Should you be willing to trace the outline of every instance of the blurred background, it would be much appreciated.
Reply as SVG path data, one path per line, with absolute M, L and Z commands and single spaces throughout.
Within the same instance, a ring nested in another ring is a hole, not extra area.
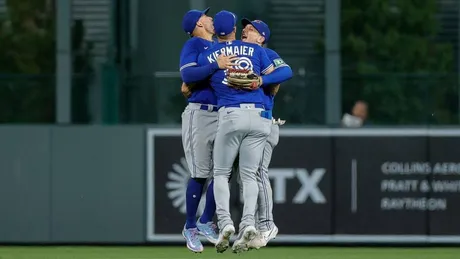
M 181 20 L 184 13 L 191 8 L 201 9 L 210 6 L 212 14 L 225 8 L 238 14 L 240 18 L 261 19 L 269 24 L 273 34 L 269 47 L 277 51 L 293 68 L 295 77 L 283 86 L 276 107 L 276 115 L 287 120 L 291 126 L 310 125 L 339 125 L 344 113 L 351 113 L 355 102 L 362 100 L 367 103 L 369 124 L 393 126 L 418 125 L 455 125 L 459 123 L 459 14 L 459 2 L 455 0 L 400 1 L 384 0 L 367 1 L 353 0 L 256 0 L 238 1 L 196 0 L 167 1 L 125 0 L 74 0 L 70 1 L 30 0 L 12 1 L 0 0 L 2 62 L 0 84 L 1 98 L 0 123 L 143 124 L 179 124 L 184 101 L 179 92 L 178 54 L 187 37 L 181 30 Z M 58 108 L 62 109 L 63 121 L 57 121 Z
M 270 26 L 272 36 L 268 46 L 278 52 L 294 71 L 294 77 L 282 85 L 275 107 L 275 116 L 288 121 L 281 131 L 281 140 L 272 160 L 275 201 L 275 219 L 280 228 L 279 243 L 415 243 L 419 244 L 460 243 L 459 205 L 460 199 L 460 83 L 460 1 L 456 0 L 197 0 L 159 1 L 141 0 L 0 0 L 0 165 L 0 208 L 0 243 L 112 243 L 135 244 L 172 242 L 182 244 L 181 231 L 185 217 L 182 198 L 189 175 L 183 173 L 183 153 L 180 136 L 181 115 L 186 103 L 180 91 L 179 53 L 187 37 L 180 25 L 186 10 L 211 7 L 210 16 L 223 9 L 236 13 L 239 18 L 260 19 Z M 239 198 L 234 196 L 234 215 L 240 212 Z

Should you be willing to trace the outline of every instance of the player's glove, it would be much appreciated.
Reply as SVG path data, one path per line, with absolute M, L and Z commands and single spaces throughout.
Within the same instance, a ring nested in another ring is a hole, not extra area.
M 260 77 L 252 72 L 252 71 L 244 69 L 228 69 L 226 74 L 226 78 L 229 86 L 230 86 L 237 89 L 249 90 L 253 90 L 258 89 L 261 84 L 262 84 L 261 77 Z

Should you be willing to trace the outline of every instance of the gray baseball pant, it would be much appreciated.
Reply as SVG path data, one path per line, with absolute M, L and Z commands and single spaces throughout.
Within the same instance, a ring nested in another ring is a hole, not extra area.
M 212 176 L 212 169 L 213 165 L 212 160 L 212 155 L 214 140 L 216 133 L 218 122 L 218 113 L 212 111 L 213 105 L 204 105 L 210 108 L 209 110 L 202 110 L 203 105 L 196 103 L 189 103 L 182 114 L 182 140 L 184 152 L 191 178 L 208 178 Z
M 256 209 L 258 196 L 258 186 L 256 178 L 256 173 L 258 169 L 266 140 L 270 132 L 270 125 L 273 121 L 261 117 L 260 113 L 264 110 L 256 108 L 254 104 L 243 104 L 238 108 L 221 108 L 219 111 L 219 122 L 214 144 L 213 158 L 214 164 L 214 192 L 216 203 L 216 212 L 218 220 L 218 226 L 221 230 L 228 224 L 234 224 L 231 218 L 230 211 L 230 197 L 229 180 L 231 173 L 233 164 L 237 155 L 239 155 L 239 170 L 242 184 L 244 201 L 243 211 L 241 221 L 239 228 L 240 233 L 247 226 L 255 226 L 255 221 L 254 217 Z
M 277 145 L 279 141 L 279 126 L 273 124 L 271 127 L 271 131 L 264 146 L 263 155 L 258 169 L 257 178 L 258 187 L 259 189 L 257 209 L 255 215 L 255 219 L 257 223 L 257 227 L 259 231 L 268 231 L 272 229 L 274 225 L 273 214 L 273 194 L 271 184 L 269 179 L 268 170 L 271 161 L 272 155 L 274 149 Z M 238 182 L 240 186 L 240 194 L 242 197 L 242 191 L 241 180 L 238 175 Z

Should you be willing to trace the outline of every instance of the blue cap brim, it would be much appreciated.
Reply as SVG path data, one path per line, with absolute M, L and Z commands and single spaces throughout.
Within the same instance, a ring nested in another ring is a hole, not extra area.
M 262 35 L 262 32 L 258 30 L 258 26 L 256 25 L 250 20 L 246 18 L 243 18 L 241 21 L 241 23 L 243 27 L 243 28 L 250 24 L 256 29 L 259 33 L 260 34 L 265 37 L 266 38 L 264 35 Z M 266 41 L 265 39 L 264 44 Z
M 252 21 L 246 18 L 243 18 L 241 21 L 242 26 L 243 28 L 250 24 L 262 35 L 262 34 L 263 33 L 258 30 L 256 25 L 254 25 Z
M 252 23 L 249 19 L 245 18 L 244 17 L 241 21 L 241 23 L 243 27 L 243 29 L 246 25 L 251 24 L 252 26 Z

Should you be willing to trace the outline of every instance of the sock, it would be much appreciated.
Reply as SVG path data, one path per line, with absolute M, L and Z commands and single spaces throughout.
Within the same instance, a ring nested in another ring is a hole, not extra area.
M 212 180 L 207 190 L 206 197 L 206 201 L 205 208 L 203 214 L 200 219 L 200 223 L 207 223 L 213 221 L 213 218 L 215 214 L 216 209 L 216 205 L 214 195 L 214 180 Z
M 196 216 L 201 197 L 204 186 L 204 183 L 198 179 L 191 178 L 188 183 L 188 184 L 186 192 L 186 229 L 192 228 L 196 228 Z

